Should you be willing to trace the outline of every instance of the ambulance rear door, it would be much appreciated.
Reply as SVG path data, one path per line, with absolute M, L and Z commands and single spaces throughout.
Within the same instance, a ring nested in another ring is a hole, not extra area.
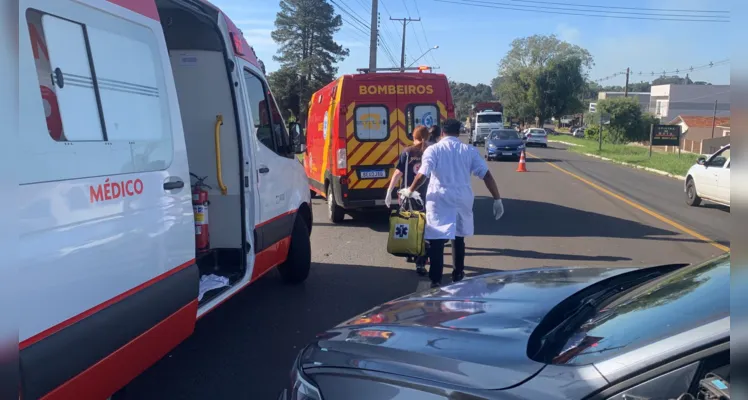
M 397 89 L 392 74 L 367 74 L 354 76 L 350 85 L 345 85 L 344 89 L 353 101 L 345 105 L 353 121 L 353 133 L 349 136 L 346 149 L 348 158 L 349 190 L 384 189 L 388 183 L 402 147 L 399 139 L 404 128 L 404 117 L 397 107 Z M 372 193 L 372 198 L 383 199 L 382 193 Z
M 447 108 L 450 101 L 449 87 L 445 77 L 441 75 L 422 73 L 424 74 L 406 74 L 401 77 L 398 84 L 404 86 L 406 95 L 398 96 L 398 106 L 405 114 L 406 131 L 401 140 L 406 143 L 412 143 L 412 132 L 416 125 L 423 125 L 429 128 L 434 125 L 439 125 L 448 118 Z

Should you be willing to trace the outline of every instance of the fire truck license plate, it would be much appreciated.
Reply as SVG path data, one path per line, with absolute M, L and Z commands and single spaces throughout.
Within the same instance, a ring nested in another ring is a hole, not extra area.
M 384 169 L 380 169 L 382 170 L 364 170 L 360 171 L 360 173 L 361 179 L 371 179 L 386 178 L 386 173 Z

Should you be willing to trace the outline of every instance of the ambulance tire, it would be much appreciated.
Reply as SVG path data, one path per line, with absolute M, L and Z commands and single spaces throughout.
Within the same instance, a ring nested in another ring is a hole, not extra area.
M 343 221 L 345 216 L 345 211 L 341 207 L 336 204 L 334 197 L 332 185 L 328 185 L 327 190 L 328 217 L 330 221 L 337 224 Z
M 290 284 L 297 284 L 306 280 L 309 274 L 311 265 L 311 242 L 309 233 L 309 229 L 303 219 L 296 217 L 292 232 L 290 245 L 287 258 L 285 262 L 278 266 L 278 270 L 283 281 Z

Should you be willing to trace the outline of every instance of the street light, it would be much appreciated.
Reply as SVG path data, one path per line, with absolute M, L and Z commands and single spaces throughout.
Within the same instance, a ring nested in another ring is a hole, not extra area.
M 410 67 L 427 54 L 431 51 L 440 48 L 438 47 L 440 46 L 436 45 L 429 49 L 420 56 L 407 67 Z

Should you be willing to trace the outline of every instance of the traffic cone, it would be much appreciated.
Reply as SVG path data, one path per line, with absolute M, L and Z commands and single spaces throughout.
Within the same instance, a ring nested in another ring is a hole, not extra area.
M 517 172 L 528 172 L 526 168 L 526 162 L 525 155 L 525 151 L 523 150 L 520 156 L 520 158 L 518 168 L 516 171 Z

